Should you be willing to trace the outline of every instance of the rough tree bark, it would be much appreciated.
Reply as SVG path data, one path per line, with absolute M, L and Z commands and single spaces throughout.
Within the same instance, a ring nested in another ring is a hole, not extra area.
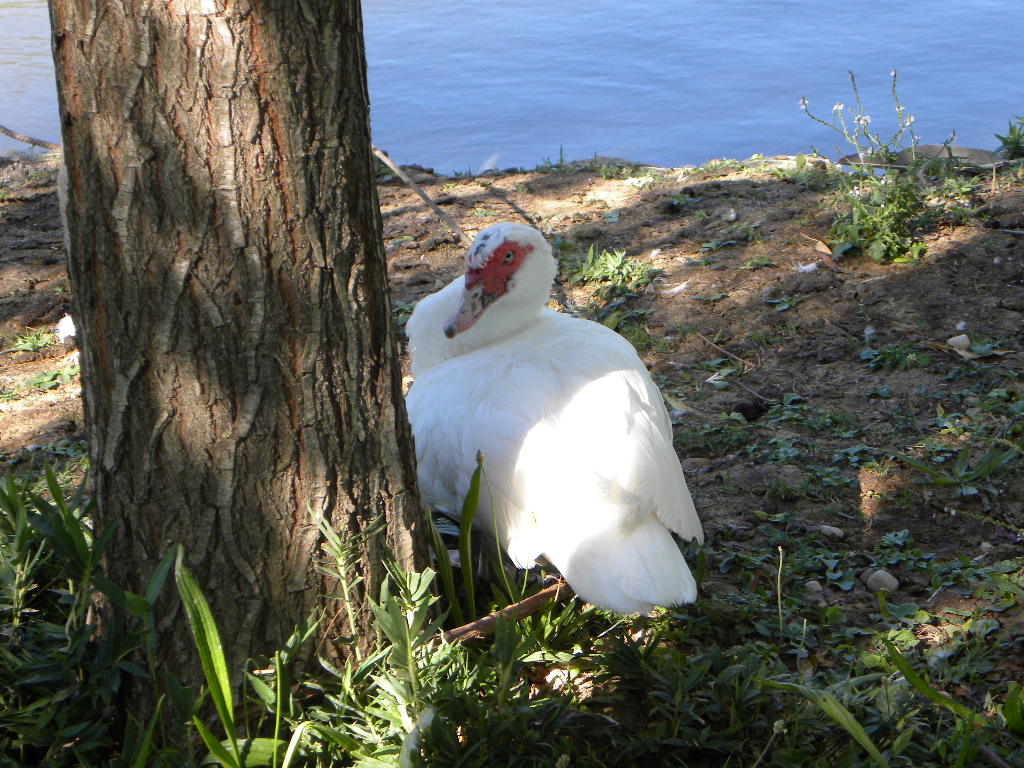
M 348 624 L 329 620 L 340 607 L 323 597 L 328 588 L 314 570 L 319 535 L 307 509 L 322 513 L 348 538 L 382 515 L 387 533 L 362 547 L 356 574 L 366 579 L 357 594 L 360 643 L 370 643 L 366 594 L 377 595 L 385 543 L 407 568 L 424 565 L 413 456 L 402 396 L 372 167 L 361 16 L 358 0 L 50 0 L 68 187 L 66 222 L 98 525 L 118 524 L 105 564 L 115 583 L 140 593 L 164 551 L 181 543 L 218 621 L 231 664 L 279 647 L 303 618 L 327 608 L 321 631 L 336 634 Z M 175 597 L 170 597 L 157 616 L 160 659 L 185 682 L 198 682 L 197 658 Z M 323 641 L 319 653 L 337 658 L 342 647 Z

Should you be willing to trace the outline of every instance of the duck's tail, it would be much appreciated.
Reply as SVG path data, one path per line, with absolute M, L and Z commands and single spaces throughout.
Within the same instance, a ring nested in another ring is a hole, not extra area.
M 649 516 L 629 531 L 616 527 L 579 534 L 546 549 L 546 556 L 559 570 L 580 597 L 594 604 L 617 613 L 625 614 L 649 611 L 654 605 L 668 607 L 696 601 L 697 592 L 696 583 L 671 533 L 655 518 Z

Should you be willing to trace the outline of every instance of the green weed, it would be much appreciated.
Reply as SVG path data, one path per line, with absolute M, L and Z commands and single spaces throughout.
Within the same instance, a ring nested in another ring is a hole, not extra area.
M 408 302 L 397 300 L 392 301 L 392 312 L 397 328 L 404 328 L 412 314 L 417 302 Z
M 913 345 L 906 343 L 888 345 L 875 349 L 867 349 L 861 352 L 860 359 L 872 370 L 908 370 L 930 364 L 931 360 L 929 355 L 918 350 Z
M 1009 160 L 1014 160 L 1024 158 L 1024 117 L 1016 117 L 1016 123 L 1012 122 L 1009 123 L 1006 135 L 1002 135 L 996 134 L 996 138 L 1000 141 L 999 151 Z
M 961 178 L 955 158 L 916 153 L 918 138 L 913 131 L 914 118 L 900 102 L 897 91 L 897 75 L 893 70 L 891 92 L 896 109 L 897 129 L 886 139 L 871 128 L 871 118 L 864 109 L 853 73 L 850 78 L 855 104 L 851 107 L 835 104 L 830 122 L 810 112 L 806 99 L 800 103 L 810 118 L 836 131 L 854 148 L 857 159 L 851 163 L 851 171 L 840 176 L 832 204 L 838 214 L 829 231 L 829 239 L 840 246 L 854 246 L 874 261 L 882 263 L 916 261 L 923 257 L 928 248 L 918 237 L 943 216 L 961 220 L 973 214 L 973 209 L 958 202 L 973 192 L 973 182 Z M 878 165 L 885 166 L 885 172 L 878 171 Z
M 56 335 L 50 330 L 44 328 L 26 332 L 15 337 L 9 341 L 8 346 L 9 351 L 32 352 L 37 351 L 57 343 Z
M 875 262 L 894 262 L 917 261 L 925 254 L 926 246 L 915 239 L 928 221 L 925 201 L 914 178 L 897 173 L 880 178 L 870 171 L 859 173 L 854 187 L 852 182 L 844 191 L 838 203 L 846 209 L 832 224 L 828 235 L 831 241 L 857 247 Z
M 631 257 L 624 251 L 603 249 L 599 251 L 592 244 L 583 258 L 578 260 L 572 267 L 569 279 L 572 283 L 597 284 L 599 293 L 606 299 L 643 290 L 662 273 L 647 262 Z

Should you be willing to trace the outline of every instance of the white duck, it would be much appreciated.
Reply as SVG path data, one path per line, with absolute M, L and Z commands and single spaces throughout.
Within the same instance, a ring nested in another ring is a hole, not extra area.
M 458 513 L 469 486 L 478 449 L 487 461 L 476 519 L 519 567 L 529 567 L 543 554 L 583 599 L 616 612 L 632 613 L 696 600 L 696 584 L 670 532 L 702 541 L 703 532 L 672 444 L 671 425 L 659 392 L 632 346 L 615 332 L 599 324 L 546 309 L 556 268 L 550 247 L 538 230 L 504 222 L 480 232 L 467 254 L 467 274 L 419 302 L 407 325 L 414 382 L 406 401 L 415 439 L 420 487 L 425 502 L 448 513 Z

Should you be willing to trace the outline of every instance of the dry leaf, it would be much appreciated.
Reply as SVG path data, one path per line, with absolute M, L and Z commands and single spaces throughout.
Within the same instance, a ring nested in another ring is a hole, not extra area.
M 991 349 L 981 353 L 975 352 L 969 347 L 965 349 L 951 344 L 944 344 L 937 342 L 930 341 L 924 342 L 925 346 L 940 350 L 954 353 L 962 358 L 969 360 L 981 359 L 987 357 L 1012 355 L 1011 354 L 1015 353 L 1011 350 L 1005 350 Z M 950 342 L 959 341 L 957 337 L 953 337 Z
M 827 267 L 833 271 L 838 271 L 839 267 L 832 257 L 833 255 L 833 249 L 825 242 L 813 237 L 806 235 L 802 235 L 806 238 L 814 242 L 814 249 L 819 255 L 821 262 Z

